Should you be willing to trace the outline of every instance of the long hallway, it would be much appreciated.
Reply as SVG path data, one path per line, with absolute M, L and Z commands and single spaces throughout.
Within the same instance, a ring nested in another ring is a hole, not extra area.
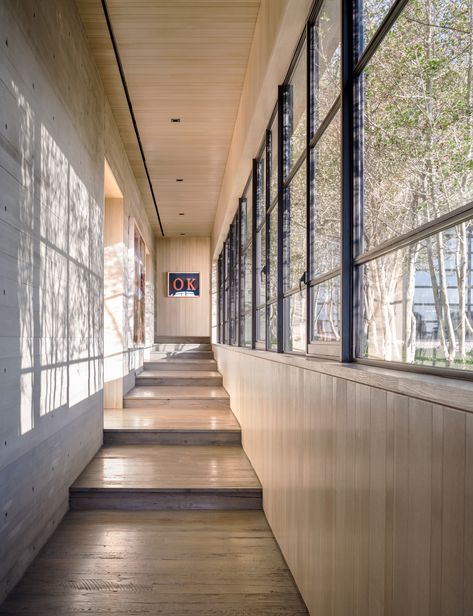
M 473 0 L 0 0 L 0 615 L 323 616 L 473 616 Z
M 188 339 L 160 342 L 136 379 L 136 386 L 125 396 L 123 410 L 106 409 L 104 420 L 104 445 L 70 489 L 70 511 L 15 590 L 0 609 L 0 614 L 144 614 L 221 616 L 264 615 L 298 616 L 308 613 L 262 512 L 262 488 L 240 444 L 241 435 L 211 349 L 210 339 Z

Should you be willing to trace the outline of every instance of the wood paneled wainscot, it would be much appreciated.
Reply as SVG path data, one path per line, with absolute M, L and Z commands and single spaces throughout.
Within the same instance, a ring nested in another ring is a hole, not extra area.
M 241 425 L 243 446 L 263 485 L 264 511 L 309 609 L 313 615 L 377 615 L 418 616 L 438 614 L 459 616 L 473 613 L 473 386 L 452 380 L 363 368 L 215 345 L 215 353 L 234 412 Z

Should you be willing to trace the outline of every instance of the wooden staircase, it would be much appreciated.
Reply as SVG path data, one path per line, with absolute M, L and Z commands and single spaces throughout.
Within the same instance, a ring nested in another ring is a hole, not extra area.
M 240 444 L 240 428 L 230 409 L 230 404 L 212 357 L 189 358 L 189 352 L 209 353 L 208 349 L 189 350 L 184 344 L 209 344 L 208 340 L 179 340 L 179 349 L 165 349 L 159 344 L 132 391 L 126 397 L 126 409 L 105 411 L 104 445 L 70 490 L 70 511 L 6 603 L 0 609 L 0 614 L 31 614 L 71 616 L 75 614 L 160 614 L 164 616 L 308 616 L 306 608 L 261 509 L 261 486 Z M 178 344 L 166 339 L 162 344 Z
M 136 385 L 124 398 L 124 409 L 105 411 L 104 446 L 70 489 L 70 504 L 73 509 L 262 509 L 261 486 L 241 446 L 240 428 L 230 408 L 229 395 L 222 386 L 222 378 L 217 369 L 209 339 L 186 338 L 177 340 L 164 339 L 159 341 L 140 375 L 136 378 Z

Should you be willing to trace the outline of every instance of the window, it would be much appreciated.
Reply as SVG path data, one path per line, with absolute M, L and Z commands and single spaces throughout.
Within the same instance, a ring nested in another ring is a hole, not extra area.
M 256 343 L 258 347 L 265 348 L 266 334 L 266 277 L 267 273 L 266 254 L 266 235 L 267 231 L 266 222 L 266 149 L 264 146 L 263 151 L 255 165 L 256 197 L 256 244 L 255 249 L 256 265 L 255 263 L 256 275 L 255 281 L 256 287 Z
M 468 20 L 468 3 L 463 0 L 422 2 L 411 0 L 404 9 L 361 73 L 358 84 L 363 93 L 362 121 L 363 125 L 363 188 L 360 205 L 363 215 L 363 230 L 358 258 L 361 286 L 359 293 L 361 312 L 358 328 L 358 357 L 431 366 L 473 369 L 473 357 L 471 335 L 471 233 L 470 210 L 473 194 L 473 169 L 471 163 L 471 87 L 469 76 L 471 26 Z M 460 214 L 461 224 L 441 222 L 456 212 Z M 370 26 L 370 13 L 365 12 L 364 21 Z
M 340 6 L 338 2 L 325 0 L 315 21 L 309 28 L 310 54 L 310 106 L 312 110 L 309 129 L 311 137 L 309 159 L 311 180 L 309 199 L 310 209 L 309 240 L 310 244 L 309 273 L 310 337 L 309 352 L 319 355 L 333 357 L 340 357 L 340 320 L 341 228 L 341 138 L 340 115 Z
M 252 177 L 250 177 L 243 196 L 240 200 L 240 292 L 240 345 L 245 346 L 252 347 L 252 326 L 253 320 L 252 310 L 253 306 L 252 297 L 253 292 L 252 279 L 253 252 L 252 235 L 253 193 L 253 186 Z
M 278 347 L 277 305 L 278 297 L 278 116 L 276 112 L 266 135 L 266 151 L 267 171 L 269 191 L 266 196 L 267 208 L 267 231 L 266 238 L 267 260 L 266 285 L 266 349 L 276 351 Z
M 218 287 L 218 299 L 217 303 L 218 307 L 218 343 L 224 343 L 224 283 L 223 260 L 223 251 L 219 257 L 217 265 Z
M 239 213 L 238 211 L 230 228 L 229 237 L 230 246 L 229 249 L 229 257 L 230 261 L 229 266 L 230 287 L 229 300 L 230 301 L 229 312 L 230 325 L 229 330 L 229 344 L 238 345 L 238 335 L 239 321 L 238 317 L 239 277 L 239 253 L 238 249 L 239 219 Z
M 473 144 L 472 18 L 469 0 L 361 0 L 353 4 L 353 14 L 346 19 L 340 0 L 323 0 L 315 5 L 278 96 L 278 107 L 269 120 L 263 145 L 240 203 L 239 276 L 240 344 L 276 351 L 304 353 L 329 358 L 428 370 L 457 370 L 456 374 L 470 376 L 473 369 Z
M 288 352 L 306 352 L 306 299 L 305 278 L 307 254 L 306 242 L 307 206 L 306 145 L 306 103 L 307 51 L 305 41 L 301 49 L 293 72 L 284 90 L 283 101 L 284 116 L 283 133 L 283 176 L 284 180 L 283 199 L 283 252 L 284 256 L 283 271 L 284 350 Z
M 469 221 L 448 229 L 372 260 L 362 266 L 363 292 L 363 305 L 361 329 L 361 353 L 366 357 L 391 361 L 414 363 L 421 365 L 465 369 L 473 369 L 473 273 L 471 263 L 473 248 L 473 222 Z
M 223 256 L 223 283 L 224 301 L 223 305 L 224 313 L 224 318 L 223 339 L 225 344 L 230 344 L 230 244 L 228 238 L 224 245 Z
M 134 284 L 133 313 L 134 317 L 133 322 L 133 341 L 135 345 L 144 345 L 145 341 L 145 244 L 136 226 L 134 229 Z

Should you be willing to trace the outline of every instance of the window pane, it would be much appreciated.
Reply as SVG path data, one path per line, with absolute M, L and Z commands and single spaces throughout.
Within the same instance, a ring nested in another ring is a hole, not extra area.
M 277 301 L 268 306 L 268 321 L 267 336 L 268 334 L 267 348 L 271 350 L 277 350 Z
M 289 187 L 286 191 L 286 211 L 284 228 L 285 230 L 285 291 L 289 290 L 299 285 L 299 281 L 306 269 L 306 165 L 303 164 L 293 179 Z
M 268 271 L 269 279 L 269 295 L 268 300 L 276 298 L 277 294 L 277 251 L 278 241 L 277 228 L 278 208 L 276 205 L 270 214 L 269 226 L 270 224 L 269 233 L 270 237 L 269 242 L 269 273 Z
M 300 53 L 298 61 L 288 86 L 289 126 L 290 141 L 289 146 L 288 169 L 292 168 L 293 164 L 297 161 L 306 148 L 306 94 L 307 72 L 307 58 L 306 45 L 305 43 Z
M 315 106 L 315 114 L 314 131 L 318 129 L 319 124 L 325 117 L 335 101 L 340 91 L 340 55 L 341 51 L 340 44 L 340 0 L 326 0 L 321 8 L 314 27 L 314 44 L 315 50 L 313 79 Z
M 245 315 L 244 320 L 243 345 L 246 346 L 251 347 L 252 343 L 252 317 L 251 313 L 249 313 Z
M 256 340 L 261 342 L 265 342 L 265 312 L 266 308 L 264 307 L 257 310 L 256 315 Z
M 434 366 L 473 370 L 473 288 L 472 283 L 473 225 L 470 221 L 372 261 L 362 267 L 363 289 L 363 315 L 360 336 L 360 354 L 365 357 Z
M 224 318 L 225 322 L 229 322 L 230 308 L 230 277 L 229 254 L 229 243 L 227 238 L 224 244 L 224 261 L 223 265 L 224 269 L 224 291 L 225 295 L 224 306 Z M 226 333 L 225 343 L 228 343 L 228 337 Z
M 252 226 L 253 204 L 253 186 L 252 179 L 250 179 L 249 185 L 248 189 L 246 193 L 246 214 L 247 216 L 245 234 L 245 242 L 246 244 L 251 241 L 252 237 Z
M 264 303 L 266 299 L 266 276 L 264 266 L 265 268 L 266 256 L 266 227 L 264 224 L 261 229 L 257 232 L 256 241 L 256 257 L 257 261 L 256 266 L 256 305 L 258 306 Z
M 340 342 L 340 277 L 338 276 L 311 288 L 312 316 L 312 341 L 317 342 Z
M 285 298 L 284 302 L 285 316 L 285 333 L 284 350 L 288 352 L 306 352 L 306 290 L 301 293 L 297 293 Z
M 341 210 L 340 137 L 340 114 L 338 113 L 324 133 L 311 153 L 311 164 L 313 165 L 315 178 L 311 210 L 312 221 L 311 226 L 311 234 L 313 238 L 311 249 L 311 279 L 334 269 L 340 265 L 340 224 Z
M 395 0 L 364 0 L 361 2 L 362 8 L 363 38 L 361 46 L 362 50 L 368 44 L 386 16 L 394 1 Z
M 246 242 L 247 226 L 247 201 L 245 197 L 240 200 L 240 218 L 239 216 L 240 222 L 240 252 L 242 252 L 245 247 Z
M 265 215 L 266 209 L 266 184 L 265 173 L 264 154 L 259 160 L 257 164 L 258 183 L 257 186 L 257 215 L 256 226 L 258 227 L 262 222 Z
M 415 0 L 409 3 L 365 69 L 364 90 L 364 250 L 370 249 L 384 240 L 399 235 L 471 201 L 473 197 L 473 169 L 471 151 L 471 104 L 469 100 L 469 36 L 468 16 L 469 0 L 445 0 L 426 3 Z
M 237 324 L 236 320 L 237 316 L 237 306 L 238 298 L 237 294 L 238 286 L 238 279 L 237 242 L 238 238 L 237 233 L 237 226 L 238 222 L 236 218 L 230 227 L 229 235 L 230 247 L 230 304 L 229 308 L 230 328 L 230 344 L 236 344 L 237 336 Z
M 270 200 L 271 204 L 276 197 L 278 192 L 278 188 L 277 184 L 278 180 L 278 115 L 276 115 L 270 130 L 271 132 L 271 167 L 270 190 Z
M 245 313 L 252 310 L 252 281 L 251 277 L 252 271 L 252 257 L 251 244 L 246 253 L 242 255 L 241 289 L 241 302 L 240 307 L 241 313 Z

